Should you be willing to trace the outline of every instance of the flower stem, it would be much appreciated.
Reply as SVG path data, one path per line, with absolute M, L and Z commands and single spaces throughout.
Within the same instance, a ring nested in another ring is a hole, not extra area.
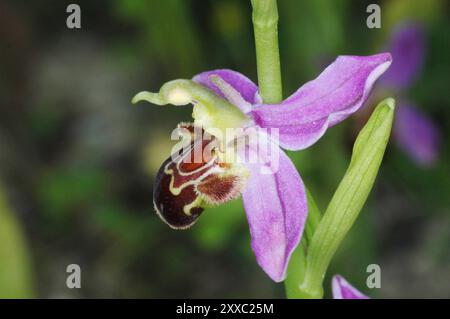
M 253 11 L 252 17 L 253 21 L 255 40 L 259 89 L 262 98 L 265 103 L 273 104 L 281 102 L 283 98 L 282 85 L 278 39 L 278 9 L 276 0 L 251 0 Z M 288 298 L 321 298 L 323 294 L 322 290 L 318 291 L 300 290 L 299 288 L 304 279 L 306 272 L 306 268 L 307 248 L 321 217 L 320 211 L 318 210 L 313 198 L 307 189 L 309 213 L 305 229 L 305 234 L 302 241 L 292 255 L 288 268 L 288 273 L 285 283 L 286 294 Z
M 308 216 L 302 240 L 292 255 L 289 263 L 287 277 L 285 281 L 285 289 L 287 298 L 292 299 L 313 299 L 322 298 L 323 293 L 322 289 L 315 290 L 307 289 L 300 289 L 300 285 L 303 281 L 306 274 L 308 249 L 316 228 L 319 224 L 321 219 L 321 214 L 309 190 L 306 190 L 308 203 Z
M 278 103 L 282 101 L 282 86 L 279 51 L 278 40 L 278 12 L 276 0 L 251 0 L 253 11 L 252 17 L 253 21 L 255 41 L 257 63 L 258 81 L 260 92 L 264 102 L 270 104 Z

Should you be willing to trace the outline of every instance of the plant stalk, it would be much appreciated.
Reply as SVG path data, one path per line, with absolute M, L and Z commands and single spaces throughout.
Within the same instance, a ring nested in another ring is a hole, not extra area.
M 251 0 L 253 11 L 252 20 L 253 20 L 255 43 L 256 49 L 257 67 L 259 90 L 264 103 L 271 104 L 280 103 L 283 99 L 278 38 L 278 9 L 276 0 Z

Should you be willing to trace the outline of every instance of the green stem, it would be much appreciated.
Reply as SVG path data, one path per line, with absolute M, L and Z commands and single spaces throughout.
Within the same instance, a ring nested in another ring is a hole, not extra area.
M 258 81 L 260 93 L 265 103 L 274 104 L 282 101 L 282 86 L 279 51 L 278 40 L 278 12 L 276 0 L 251 0 L 253 11 L 253 21 L 255 41 L 257 63 Z
M 278 9 L 276 0 L 251 0 L 253 11 L 253 21 L 255 40 L 259 89 L 262 98 L 265 103 L 273 104 L 281 102 L 283 98 L 282 85 L 278 39 Z M 323 292 L 311 292 L 307 290 L 300 290 L 299 285 L 303 281 L 306 271 L 306 260 L 308 247 L 316 228 L 320 221 L 321 215 L 309 191 L 307 189 L 309 214 L 306 225 L 303 239 L 294 252 L 291 257 L 288 269 L 288 273 L 285 283 L 286 294 L 288 298 L 320 298 Z
M 304 298 L 304 296 L 300 295 L 299 284 L 301 281 L 297 280 L 300 278 L 301 280 L 304 278 L 306 270 L 306 261 L 307 245 L 304 237 L 291 256 L 290 261 L 288 267 L 287 276 L 284 282 L 286 297 L 289 299 L 295 299 Z
M 322 216 L 320 211 L 312 195 L 308 189 L 306 189 L 307 197 L 309 212 L 306 225 L 305 234 L 308 244 L 310 243 L 316 228 L 319 224 Z
M 321 219 L 321 214 L 309 190 L 306 190 L 308 203 L 308 216 L 303 237 L 301 242 L 292 255 L 289 264 L 287 277 L 285 281 L 285 290 L 288 299 L 312 299 L 321 298 L 323 294 L 323 290 L 316 291 L 300 288 L 300 284 L 305 278 L 307 266 L 307 255 L 309 246 L 315 231 Z

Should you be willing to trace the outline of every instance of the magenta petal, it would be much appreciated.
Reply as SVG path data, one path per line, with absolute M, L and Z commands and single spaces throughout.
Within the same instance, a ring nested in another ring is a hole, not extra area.
M 429 167 L 434 165 L 438 157 L 440 136 L 437 126 L 423 113 L 411 103 L 399 103 L 399 105 L 394 124 L 394 135 L 397 145 L 404 151 L 419 165 L 425 167 Z
M 410 22 L 410 23 L 400 25 L 394 32 L 389 44 L 389 48 L 394 60 L 392 66 L 382 79 L 383 85 L 386 86 L 398 89 L 404 88 L 408 86 L 414 81 L 418 74 L 424 61 L 425 51 L 425 34 L 420 24 Z
M 315 143 L 325 132 L 327 128 L 340 122 L 359 109 L 368 97 L 374 83 L 388 68 L 392 61 L 390 53 L 368 56 L 340 56 L 314 80 L 307 83 L 279 105 L 264 105 L 256 106 L 251 113 L 257 125 L 266 128 L 279 128 L 280 146 L 287 149 L 294 150 L 304 149 Z
M 278 159 L 278 169 L 272 173 L 268 173 L 271 163 L 263 164 L 245 164 L 250 172 L 250 176 L 242 196 L 245 209 L 250 228 L 252 248 L 256 256 L 257 262 L 273 281 L 279 282 L 285 279 L 287 266 L 292 253 L 300 241 L 308 211 L 305 191 L 303 183 L 294 165 L 283 151 L 276 146 L 279 154 Z
M 258 92 L 258 88 L 256 84 L 252 82 L 249 78 L 238 72 L 232 70 L 226 69 L 220 69 L 218 70 L 207 71 L 199 74 L 193 77 L 193 81 L 194 81 L 207 87 L 216 92 L 216 93 L 226 99 L 226 96 L 219 87 L 216 86 L 211 80 L 211 76 L 215 75 L 221 78 L 230 85 L 241 95 L 243 99 L 251 105 L 262 102 Z M 235 106 L 241 107 L 239 104 Z M 232 103 L 234 101 L 229 101 Z
M 343 277 L 339 275 L 335 275 L 332 280 L 332 288 L 333 298 L 336 299 L 370 299 L 365 295 L 363 294 L 347 282 Z

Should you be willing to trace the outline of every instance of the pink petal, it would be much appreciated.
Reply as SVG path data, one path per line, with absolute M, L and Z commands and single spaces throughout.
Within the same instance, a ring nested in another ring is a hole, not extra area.
M 389 53 L 368 56 L 340 56 L 314 80 L 307 83 L 279 105 L 264 105 L 256 106 L 251 113 L 257 125 L 266 128 L 279 128 L 280 146 L 287 149 L 294 150 L 304 149 L 315 143 L 325 132 L 328 128 L 342 121 L 361 107 L 370 93 L 374 83 L 387 69 L 390 65 L 392 60 Z
M 332 280 L 332 288 L 333 298 L 336 299 L 369 299 L 368 297 L 363 294 L 347 282 L 343 277 L 339 275 L 335 275 Z
M 425 167 L 430 167 L 434 165 L 438 158 L 439 154 L 440 134 L 437 125 L 414 105 L 408 102 L 399 103 L 397 114 L 394 123 L 394 135 L 397 145 L 413 160 L 419 165 Z
M 389 48 L 394 60 L 392 66 L 382 79 L 383 85 L 397 89 L 402 89 L 412 84 L 419 74 L 425 58 L 426 44 L 424 31 L 421 25 L 417 23 L 410 22 L 405 24 L 401 24 L 394 32 L 390 41 Z
M 244 163 L 250 172 L 250 176 L 243 193 L 243 200 L 250 228 L 252 247 L 258 263 L 267 274 L 276 282 L 284 280 L 290 256 L 300 241 L 308 211 L 305 191 L 303 183 L 294 165 L 284 152 L 277 145 L 271 144 L 277 148 L 277 159 L 272 159 L 272 163 L 260 156 L 259 159 L 265 163 Z M 277 169 L 269 168 L 276 162 Z
M 257 85 L 241 73 L 232 70 L 224 69 L 217 70 L 207 71 L 193 77 L 193 81 L 194 81 L 207 87 L 215 92 L 222 97 L 228 99 L 230 103 L 234 104 L 246 113 L 251 110 L 247 107 L 257 103 L 261 103 L 261 99 L 259 95 Z M 232 87 L 234 92 L 226 92 L 211 81 L 211 76 L 217 76 L 219 77 Z M 240 96 L 249 105 L 239 105 L 240 103 L 234 103 Z

